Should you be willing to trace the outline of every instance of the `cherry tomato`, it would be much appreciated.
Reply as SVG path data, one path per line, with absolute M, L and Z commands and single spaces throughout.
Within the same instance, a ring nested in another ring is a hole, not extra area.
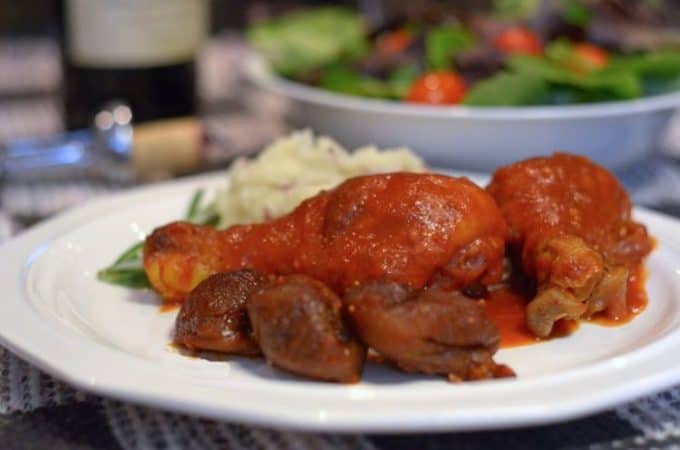
M 412 40 L 411 33 L 403 29 L 399 29 L 388 33 L 378 38 L 376 45 L 379 52 L 384 53 L 398 53 L 406 49 L 410 44 Z
M 406 100 L 410 102 L 434 104 L 456 104 L 461 102 L 465 95 L 467 90 L 465 83 L 461 77 L 455 73 L 450 71 L 439 71 L 425 74 L 414 81 L 409 90 Z
M 510 54 L 523 54 L 540 55 L 543 50 L 542 44 L 540 39 L 534 32 L 522 27 L 513 27 L 507 29 L 502 32 L 494 39 L 494 47 L 503 53 Z
M 602 69 L 608 65 L 610 57 L 607 51 L 595 45 L 586 42 L 574 45 L 573 50 L 572 62 L 569 64 L 573 69 L 580 72 L 596 70 Z

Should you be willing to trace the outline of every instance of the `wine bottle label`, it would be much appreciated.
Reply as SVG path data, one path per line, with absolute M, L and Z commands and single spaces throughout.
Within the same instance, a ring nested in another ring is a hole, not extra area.
M 205 35 L 208 19 L 208 0 L 67 0 L 66 5 L 67 30 L 69 34 L 67 50 L 69 59 L 76 65 L 85 67 L 108 68 L 131 68 L 148 67 L 187 62 L 193 59 Z

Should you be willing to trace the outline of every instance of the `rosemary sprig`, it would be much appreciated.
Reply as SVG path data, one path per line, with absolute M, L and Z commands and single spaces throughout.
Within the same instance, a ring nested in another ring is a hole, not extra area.
M 101 270 L 97 274 L 97 278 L 101 281 L 112 284 L 136 289 L 149 288 L 150 284 L 143 267 L 143 253 L 144 241 L 139 241 L 127 249 L 116 259 L 112 265 Z M 202 208 L 202 202 L 204 195 L 204 190 L 198 190 L 192 197 L 187 209 L 185 220 L 197 224 L 214 226 L 218 223 L 219 219 L 214 201 Z

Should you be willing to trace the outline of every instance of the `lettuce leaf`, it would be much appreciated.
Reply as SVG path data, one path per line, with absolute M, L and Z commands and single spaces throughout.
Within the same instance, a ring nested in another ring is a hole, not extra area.
M 631 71 L 623 70 L 609 70 L 595 71 L 583 74 L 575 73 L 545 58 L 525 55 L 515 55 L 508 60 L 508 66 L 517 73 L 523 73 L 541 77 L 550 83 L 567 86 L 586 91 L 589 95 L 583 98 L 592 98 L 600 100 L 619 100 L 636 98 L 642 96 L 642 85 L 638 76 Z
M 329 66 L 323 70 L 320 86 L 325 89 L 340 93 L 367 97 L 387 99 L 403 99 L 407 94 L 409 89 L 413 82 L 420 74 L 420 69 L 415 65 L 405 65 L 396 69 L 384 80 L 359 73 L 350 66 L 338 64 Z
M 426 37 L 425 48 L 426 46 L 426 61 L 430 69 L 437 70 L 446 70 L 452 68 L 453 64 L 453 57 L 457 54 L 474 46 L 476 42 L 475 36 L 470 31 L 463 27 L 458 25 L 447 25 L 440 26 L 429 31 Z
M 362 74 L 351 68 L 343 65 L 334 65 L 324 69 L 322 77 L 320 81 L 320 86 L 328 90 L 345 94 L 377 98 L 392 98 L 392 91 L 387 83 L 379 79 Z
M 272 20 L 256 24 L 249 29 L 247 35 L 249 42 L 266 56 L 276 71 L 285 76 L 294 77 L 299 76 L 311 70 L 319 68 L 331 63 L 356 59 L 367 51 L 368 47 L 365 24 L 359 15 L 347 9 L 336 7 L 324 7 L 295 12 Z
M 406 65 L 398 68 L 391 73 L 387 81 L 389 85 L 392 94 L 395 98 L 402 99 L 406 97 L 411 86 L 416 79 L 421 73 L 420 68 L 414 64 Z
M 604 71 L 608 72 L 619 71 L 629 71 L 643 77 L 668 78 L 673 78 L 680 75 L 680 50 L 672 50 L 661 50 L 635 55 L 625 55 L 614 57 L 609 66 Z
M 495 13 L 501 17 L 513 19 L 525 19 L 534 15 L 540 6 L 541 4 L 541 0 L 494 0 L 493 3 Z
M 563 0 L 563 17 L 566 22 L 574 26 L 585 28 L 590 24 L 593 18 L 593 13 L 582 0 Z
M 546 98 L 548 91 L 548 83 L 543 77 L 528 73 L 515 73 L 501 72 L 489 78 L 479 82 L 469 91 L 464 100 L 464 104 L 472 106 L 518 106 L 535 104 L 539 103 Z

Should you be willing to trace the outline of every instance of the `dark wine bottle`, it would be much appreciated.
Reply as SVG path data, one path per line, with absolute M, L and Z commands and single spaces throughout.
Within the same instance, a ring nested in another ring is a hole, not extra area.
M 208 0 L 63 0 L 62 5 L 64 88 L 64 105 L 67 129 L 87 128 L 94 114 L 110 101 L 122 100 L 131 106 L 135 122 L 190 115 L 196 113 L 196 57 L 208 26 Z

